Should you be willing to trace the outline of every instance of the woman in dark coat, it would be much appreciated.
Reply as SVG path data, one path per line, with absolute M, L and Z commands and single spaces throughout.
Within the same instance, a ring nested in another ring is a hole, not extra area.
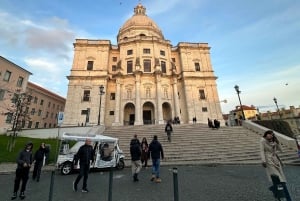
M 148 150 L 149 146 L 148 145 L 147 140 L 145 137 L 142 139 L 141 146 L 142 151 L 141 160 L 143 167 L 147 167 L 148 157 Z
M 35 178 L 38 183 L 40 179 L 41 170 L 44 163 L 44 160 L 46 152 L 45 143 L 41 143 L 41 144 L 38 150 L 35 152 L 34 159 L 35 162 L 34 167 L 32 179 L 35 180 Z

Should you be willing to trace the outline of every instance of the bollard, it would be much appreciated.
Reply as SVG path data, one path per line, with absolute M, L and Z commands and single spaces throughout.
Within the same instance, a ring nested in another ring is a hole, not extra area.
M 178 170 L 177 168 L 173 168 L 173 180 L 174 196 L 174 201 L 179 201 L 178 186 Z
M 53 170 L 51 173 L 50 187 L 49 194 L 49 200 L 47 201 L 52 201 L 53 192 L 54 178 L 55 171 Z
M 112 191 L 113 177 L 113 169 L 114 168 L 110 167 L 109 178 L 109 188 L 108 197 L 108 201 L 112 201 Z

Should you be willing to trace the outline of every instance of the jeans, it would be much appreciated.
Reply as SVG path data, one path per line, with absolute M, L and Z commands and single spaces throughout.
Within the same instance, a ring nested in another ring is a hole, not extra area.
M 152 159 L 152 175 L 155 175 L 157 179 L 158 178 L 160 177 L 160 159 Z

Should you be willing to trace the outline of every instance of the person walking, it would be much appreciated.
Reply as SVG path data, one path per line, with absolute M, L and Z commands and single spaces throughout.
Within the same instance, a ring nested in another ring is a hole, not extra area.
M 173 131 L 173 129 L 170 121 L 168 121 L 165 127 L 165 131 L 167 134 L 168 141 L 171 142 L 171 134 Z
M 141 163 L 141 146 L 139 140 L 137 139 L 137 135 L 134 135 L 134 137 L 131 141 L 130 145 L 131 163 L 131 167 L 132 171 L 133 181 L 135 182 L 139 181 L 138 176 L 139 173 L 141 169 L 142 164 Z
M 269 130 L 264 133 L 263 137 L 260 142 L 260 151 L 262 162 L 263 167 L 266 168 L 266 172 L 268 176 L 269 181 L 272 181 L 272 177 L 276 176 L 280 179 L 280 183 L 283 187 L 283 190 L 287 201 L 291 201 L 291 198 L 286 185 L 286 178 L 283 171 L 282 167 L 282 163 L 278 155 L 277 156 L 277 151 L 282 151 L 281 146 L 273 131 Z M 273 183 L 273 187 L 277 184 Z
M 142 151 L 141 158 L 141 162 L 144 167 L 147 167 L 148 161 L 148 154 L 149 146 L 146 138 L 145 137 L 142 139 L 141 146 Z
M 76 155 L 76 156 L 79 160 L 80 167 L 80 171 L 76 179 L 73 183 L 73 189 L 76 193 L 77 189 L 77 186 L 82 177 L 84 177 L 83 179 L 82 192 L 87 193 L 85 192 L 89 192 L 87 188 L 88 172 L 89 174 L 90 167 L 90 163 L 94 161 L 94 151 L 92 146 L 91 145 L 91 139 L 86 138 L 88 139 L 85 140 L 85 144 L 80 147 Z
M 46 150 L 45 143 L 41 143 L 41 144 L 38 150 L 35 152 L 34 157 L 34 168 L 32 178 L 33 180 L 37 179 L 36 180 L 38 183 L 40 179 L 41 170 L 44 163 L 45 153 L 46 155 Z
M 149 146 L 149 153 L 151 157 L 152 161 L 152 174 L 151 181 L 156 181 L 154 182 L 159 183 L 161 182 L 160 173 L 160 159 L 164 160 L 164 155 L 163 148 L 161 144 L 158 140 L 157 135 L 154 135 L 153 139 Z
M 28 181 L 30 168 L 33 160 L 32 151 L 33 147 L 33 143 L 30 142 L 26 144 L 24 150 L 22 150 L 19 154 L 17 158 L 17 166 L 15 179 L 14 183 L 14 187 L 13 196 L 11 197 L 11 201 L 12 200 L 16 199 L 21 181 L 22 181 L 22 184 L 19 197 L 23 200 L 24 198 L 25 200 L 25 193 L 27 181 Z

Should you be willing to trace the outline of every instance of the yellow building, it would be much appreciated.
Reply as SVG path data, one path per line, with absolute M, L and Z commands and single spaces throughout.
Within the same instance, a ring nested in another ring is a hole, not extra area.
M 64 125 L 76 125 L 84 123 L 92 125 L 100 124 L 110 126 L 126 125 L 163 124 L 167 121 L 178 117 L 182 123 L 192 123 L 194 117 L 200 122 L 207 123 L 207 118 L 222 119 L 219 97 L 217 91 L 216 80 L 210 58 L 210 48 L 207 43 L 198 43 L 180 42 L 174 47 L 170 41 L 165 39 L 162 32 L 156 23 L 146 15 L 146 8 L 139 4 L 134 9 L 134 15 L 125 22 L 119 30 L 117 37 L 117 45 L 112 45 L 109 40 L 76 39 L 74 46 L 74 58 L 71 73 L 68 77 L 69 82 L 65 113 Z M 99 86 L 103 86 L 103 94 L 99 90 Z

